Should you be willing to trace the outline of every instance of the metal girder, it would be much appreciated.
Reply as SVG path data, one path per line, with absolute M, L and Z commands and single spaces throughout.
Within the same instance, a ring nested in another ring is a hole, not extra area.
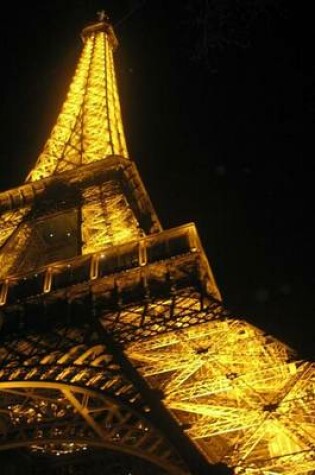
M 297 359 L 289 348 L 246 322 L 229 314 L 220 303 L 220 295 L 195 230 L 185 234 L 169 231 L 166 240 L 162 233 L 145 240 L 142 227 L 148 234 L 161 228 L 136 168 L 128 158 L 123 129 L 113 61 L 113 50 L 117 43 L 111 25 L 104 19 L 83 31 L 84 48 L 65 103 L 44 149 L 24 186 L 0 195 L 0 259 L 1 279 L 0 304 L 3 308 L 3 336 L 0 347 L 0 451 L 27 446 L 30 452 L 63 455 L 80 453 L 92 447 L 104 448 L 147 460 L 169 473 L 187 473 L 186 466 L 195 475 L 210 474 L 212 464 L 223 462 L 240 475 L 312 475 L 315 471 L 315 376 L 314 365 Z M 71 224 L 76 234 L 72 247 L 65 243 L 52 245 L 47 240 L 45 224 L 54 224 L 65 239 L 65 227 Z M 55 303 L 66 306 L 65 314 L 56 315 Z M 29 295 L 21 283 L 33 279 Z M 74 216 L 65 215 L 72 209 Z
M 124 374 L 124 369 L 120 367 L 104 345 L 97 341 L 97 334 L 87 327 L 79 329 L 56 328 L 53 332 L 38 335 L 34 332 L 4 343 L 0 355 L 1 364 L 0 377 L 0 451 L 21 447 L 28 447 L 32 452 L 60 455 L 87 450 L 91 447 L 101 447 L 111 450 L 116 450 L 145 459 L 171 473 L 184 473 L 185 469 L 176 451 L 164 436 L 150 422 L 150 409 L 135 386 Z
M 60 383 L 14 381 L 0 384 L 0 391 L 1 397 L 3 393 L 7 403 L 9 398 L 10 403 L 6 412 L 1 411 L 2 425 L 2 435 L 0 432 L 0 450 L 5 450 L 21 447 L 27 447 L 33 452 L 58 455 L 63 455 L 87 449 L 91 447 L 101 447 L 112 450 L 117 450 L 137 457 L 146 459 L 155 465 L 162 467 L 169 473 L 184 473 L 181 468 L 173 464 L 172 451 L 162 435 L 158 434 L 149 422 L 129 409 L 99 393 L 86 389 Z M 11 388 L 20 392 L 10 392 Z
M 82 223 L 82 241 L 83 239 L 82 253 L 86 254 L 103 250 L 107 247 L 138 239 L 139 237 L 139 225 L 118 183 L 111 181 L 97 187 L 95 186 L 86 189 L 83 194 L 83 201 L 87 202 L 81 207 Z
M 61 347 L 56 346 L 56 339 L 43 338 L 28 331 L 25 341 L 21 336 L 9 344 L 3 341 L 2 352 L 6 368 L 0 375 L 0 379 L 16 378 L 58 380 L 100 388 L 109 395 L 114 390 L 114 395 L 133 403 L 135 394 L 125 382 L 121 368 L 131 364 L 138 378 L 142 375 L 148 387 L 159 391 L 162 407 L 167 409 L 211 464 L 221 462 L 247 473 L 269 475 L 268 468 L 277 459 L 277 474 L 286 475 L 289 466 L 293 467 L 298 454 L 311 466 L 315 423 L 314 410 L 314 365 L 295 359 L 294 353 L 287 347 L 246 322 L 232 317 L 218 302 L 204 296 L 193 287 L 176 289 L 174 284 L 167 295 L 155 297 L 149 294 L 128 304 L 116 301 L 114 310 L 109 310 L 93 293 L 89 312 L 98 317 L 106 335 L 123 346 L 127 360 L 117 363 L 118 353 L 124 359 L 123 350 L 114 345 L 110 352 L 116 359 L 116 363 L 103 350 L 102 344 L 94 342 L 89 346 L 85 346 L 92 336 L 88 327 L 83 331 L 74 328 L 56 329 Z M 45 377 L 32 361 L 41 355 Z M 149 401 L 151 396 L 145 394 L 146 388 L 137 399 Z M 105 365 L 101 375 L 97 370 L 98 363 Z M 23 366 L 14 364 L 24 354 Z
M 165 324 L 164 333 L 160 330 L 151 336 L 144 323 L 142 339 L 139 334 L 125 344 L 126 354 L 151 387 L 161 391 L 163 395 L 163 402 L 177 420 L 186 428 L 186 432 L 211 462 L 224 462 L 238 473 L 268 475 L 272 473 L 289 475 L 297 473 L 310 475 L 315 469 L 314 449 L 315 445 L 315 368 L 313 364 L 294 359 L 294 354 L 289 348 L 245 322 L 227 315 L 222 307 L 222 318 L 220 318 L 220 304 L 216 303 L 201 306 L 197 294 L 191 289 L 191 296 L 187 289 L 183 300 L 180 290 L 177 295 L 179 307 L 176 312 L 176 299 L 173 295 L 174 307 L 173 325 L 179 329 L 175 332 Z M 152 318 L 149 301 L 142 303 L 142 323 Z M 300 459 L 304 461 L 299 468 L 295 466 L 294 459 Z M 164 299 L 164 313 L 170 305 L 170 300 Z M 141 315 L 139 303 L 134 311 Z M 106 322 L 107 317 L 103 316 L 102 321 Z M 131 306 L 127 309 L 133 313 Z
M 29 175 L 28 180 L 35 181 L 48 176 L 70 170 L 84 164 L 88 164 L 110 155 L 128 156 L 126 146 L 122 122 L 113 61 L 113 54 L 112 45 L 105 30 L 96 32 L 91 32 L 85 39 L 83 50 L 66 100 L 60 113 L 55 126 L 34 168 Z
M 8 211 L 0 215 L 0 249 L 11 235 L 23 219 L 25 215 L 29 212 L 30 208 L 28 207 L 24 207 L 19 209 L 11 211 Z

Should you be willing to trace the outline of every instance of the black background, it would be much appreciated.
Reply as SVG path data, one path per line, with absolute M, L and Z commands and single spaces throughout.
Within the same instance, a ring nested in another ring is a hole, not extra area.
M 312 127 L 314 108 L 313 17 L 305 2 L 288 3 L 275 0 L 231 1 L 227 0 L 163 1 L 66 1 L 56 0 L 10 5 L 1 14 L 0 190 L 21 184 L 42 149 L 63 101 L 81 49 L 79 34 L 82 27 L 95 18 L 95 12 L 104 8 L 112 18 L 120 44 L 116 59 L 123 116 L 130 155 L 136 162 L 163 225 L 167 228 L 192 221 L 196 223 L 226 305 L 237 315 L 272 333 L 298 350 L 301 357 L 313 357 L 314 282 L 314 179 Z

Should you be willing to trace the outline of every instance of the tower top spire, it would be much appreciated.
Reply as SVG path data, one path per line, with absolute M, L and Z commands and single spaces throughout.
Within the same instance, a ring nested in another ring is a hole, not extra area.
M 98 14 L 98 20 L 84 28 L 81 34 L 84 45 L 69 91 L 56 123 L 46 144 L 27 180 L 34 181 L 82 166 L 113 155 L 117 155 L 128 158 L 122 121 L 119 100 L 113 57 L 113 52 L 119 44 L 107 14 L 101 10 Z
M 85 42 L 87 37 L 93 34 L 100 32 L 105 32 L 108 36 L 110 42 L 113 49 L 116 49 L 119 43 L 115 34 L 108 15 L 104 10 L 102 10 L 98 12 L 97 11 L 98 21 L 94 22 L 83 29 L 81 35 L 83 42 Z
M 100 10 L 102 11 L 98 11 L 97 14 L 99 21 L 108 21 L 109 23 L 109 17 L 104 10 Z

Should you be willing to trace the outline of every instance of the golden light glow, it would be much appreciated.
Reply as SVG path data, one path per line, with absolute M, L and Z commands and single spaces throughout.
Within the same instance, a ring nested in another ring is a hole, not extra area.
M 113 60 L 113 49 L 115 45 L 111 33 L 104 24 L 103 28 L 85 33 L 83 51 L 65 102 L 49 138 L 34 168 L 30 173 L 27 180 L 32 182 L 82 166 L 115 155 L 128 157 L 123 128 Z M 78 241 L 82 243 L 81 249 L 77 245 L 77 252 L 86 254 L 105 248 L 110 245 L 117 244 L 139 238 L 139 226 L 118 182 L 110 181 L 99 186 L 89 187 L 83 192 L 81 210 L 82 224 L 78 227 L 81 235 Z M 31 250 L 28 244 L 38 238 L 38 234 L 33 232 L 34 223 L 22 222 L 30 208 L 4 213 L 0 219 L 0 246 L 11 237 L 5 248 L 0 249 L 0 278 L 31 268 L 37 258 Z M 47 249 L 39 236 L 38 250 L 48 255 Z
M 27 223 L 23 224 L 23 222 L 19 227 L 17 226 L 11 233 L 2 249 L 0 251 L 0 278 L 4 278 L 8 275 L 13 273 L 19 270 L 20 266 L 28 261 L 33 258 L 25 251 L 26 249 L 32 233 L 31 227 Z
M 83 51 L 68 94 L 56 124 L 34 168 L 28 176 L 28 181 L 34 181 L 102 159 L 110 155 L 128 156 L 121 117 L 113 59 L 113 45 L 106 31 L 96 31 L 86 36 Z
M 68 179 L 71 199 L 56 203 L 48 191 L 48 204 L 5 212 L 0 218 L 0 296 L 3 314 L 13 300 L 8 319 L 19 312 L 17 319 L 22 324 L 27 304 L 44 318 L 51 302 L 71 304 L 72 298 L 86 310 L 86 322 L 75 329 L 66 316 L 60 328 L 54 325 L 48 332 L 32 332 L 30 327 L 23 333 L 10 334 L 0 348 L 0 450 L 27 446 L 32 451 L 63 456 L 92 446 L 119 450 L 148 460 L 175 475 L 187 473 L 182 460 L 165 434 L 159 433 L 145 415 L 151 410 L 135 383 L 128 378 L 95 330 L 91 331 L 91 313 L 97 310 L 101 329 L 124 346 L 124 352 L 140 376 L 161 395 L 165 407 L 210 464 L 222 461 L 240 475 L 311 475 L 315 473 L 315 368 L 313 364 L 298 360 L 288 347 L 242 320 L 230 317 L 220 304 L 220 296 L 207 261 L 194 229 L 155 234 L 145 240 L 137 219 L 140 210 L 148 218 L 141 181 L 136 182 L 129 162 L 107 168 L 101 179 L 88 169 L 85 185 L 81 189 L 77 179 Z M 66 100 L 48 141 L 28 179 L 40 188 L 38 180 L 76 168 L 115 155 L 128 158 L 123 129 L 113 61 L 114 35 L 106 20 L 84 30 L 84 48 Z M 8 192 L 8 203 L 15 209 L 13 196 L 20 196 L 20 203 L 26 203 L 21 190 L 12 195 Z M 137 192 L 131 198 L 126 190 L 131 181 Z M 86 288 L 96 308 L 90 308 L 85 294 Z M 25 283 L 24 294 L 13 295 Z M 92 257 L 77 255 L 98 253 Z
M 92 339 L 89 325 L 81 328 L 56 327 L 41 337 L 40 344 L 37 333 L 29 333 L 25 338 L 19 336 L 0 348 L 0 450 L 28 447 L 31 452 L 42 453 L 55 456 L 61 456 L 83 451 L 89 448 L 113 449 L 148 460 L 173 475 L 188 475 L 182 468 L 180 460 L 164 436 L 156 430 L 146 417 L 147 408 L 136 388 L 123 374 L 104 345 L 99 342 L 99 336 L 95 331 Z
M 0 278 L 4 278 L 12 269 L 19 255 L 25 247 L 29 234 L 26 229 L 22 236 L 13 236 L 14 232 L 22 221 L 31 208 L 27 207 L 18 210 L 5 212 L 0 217 Z M 6 247 L 4 246 L 8 243 Z
M 20 223 L 24 217 L 30 209 L 29 207 L 25 207 L 14 211 L 10 211 L 3 213 L 0 217 L 0 248 L 12 234 L 13 232 Z
M 40 428 L 40 424 L 43 424 L 50 420 L 62 421 L 62 419 L 69 418 L 70 415 L 74 416 L 74 410 L 69 401 L 59 397 L 51 400 L 39 399 L 29 399 L 28 404 L 13 404 L 8 407 L 9 412 L 9 416 L 14 426 L 19 427 L 20 425 L 39 426 L 36 435 L 37 444 L 29 446 L 32 452 L 49 454 L 58 456 L 72 454 L 83 450 L 87 450 L 87 444 L 80 444 L 71 442 L 53 443 L 40 443 L 44 436 L 44 432 Z M 63 439 L 67 439 L 67 433 L 64 434 L 64 428 L 57 425 L 53 430 L 53 437 Z
M 273 474 L 311 474 L 315 468 L 315 459 L 313 450 L 315 439 L 315 366 L 305 362 L 291 361 L 293 353 L 284 345 L 243 321 L 231 319 L 215 320 L 146 339 L 128 346 L 127 355 L 152 387 L 163 392 L 165 405 L 182 425 L 197 446 L 207 457 L 210 463 L 222 462 L 237 469 L 235 473 L 268 475 Z M 199 305 L 197 299 L 187 298 L 180 300 L 178 312 L 190 312 Z M 136 325 L 136 318 L 131 322 Z
M 139 236 L 139 229 L 138 224 L 126 199 L 116 182 L 108 182 L 98 187 L 91 187 L 85 191 L 84 196 L 88 203 L 82 205 L 82 233 L 83 245 L 82 249 L 83 255 L 101 250 L 109 246 L 119 244 L 137 239 Z M 92 195 L 93 200 L 89 199 Z

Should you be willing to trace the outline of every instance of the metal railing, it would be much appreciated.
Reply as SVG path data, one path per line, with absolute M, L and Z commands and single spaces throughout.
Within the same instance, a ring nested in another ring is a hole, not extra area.
M 44 294 L 91 280 L 95 280 L 113 274 L 148 265 L 158 261 L 170 259 L 183 254 L 192 253 L 202 249 L 194 224 L 188 224 L 170 230 L 144 237 L 136 241 L 104 249 L 103 251 L 53 263 L 39 269 L 35 272 L 10 276 L 0 283 L 0 306 L 17 302 L 36 295 Z

